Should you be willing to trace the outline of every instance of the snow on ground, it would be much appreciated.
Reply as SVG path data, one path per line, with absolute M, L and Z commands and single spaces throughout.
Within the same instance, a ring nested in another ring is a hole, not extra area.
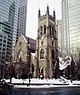
M 62 87 L 70 87 L 72 86 L 64 85 L 28 85 L 30 86 L 24 85 L 14 85 L 14 88 L 35 88 L 33 89 L 38 88 L 43 88 L 41 89 L 45 88 L 49 88 Z M 77 86 L 76 85 L 76 87 L 77 87 Z
M 74 84 L 75 86 L 75 84 L 80 85 L 80 81 L 76 80 L 71 82 Z
M 30 78 L 30 83 L 33 84 L 66 84 L 66 82 L 61 79 L 44 79 L 32 78 L 31 80 Z M 13 84 L 17 83 L 21 83 L 28 84 L 29 83 L 29 79 L 23 79 L 25 80 L 12 78 L 12 82 Z M 9 82 L 10 82 L 10 79 L 4 81 Z
M 41 89 L 46 88 L 63 88 L 76 87 L 80 87 L 79 85 L 28 85 L 30 86 L 24 85 L 14 85 L 14 88 L 34 88 L 32 89 L 39 88 L 43 88 Z
M 59 57 L 59 69 L 62 70 L 64 69 L 71 64 L 71 57 L 69 56 L 67 56 L 64 58 Z
M 61 79 L 42 79 L 34 78 L 30 79 L 30 85 L 28 85 L 29 83 L 29 79 L 23 79 L 25 80 L 12 78 L 12 83 L 14 84 L 14 88 L 49 88 L 60 87 L 64 87 L 62 88 L 67 87 L 80 87 L 80 81 L 75 80 L 77 81 L 72 81 L 71 83 L 71 80 L 68 80 L 62 77 L 59 78 Z M 10 79 L 4 81 L 9 82 L 10 82 Z M 33 86 L 33 84 L 34 84 L 34 85 Z
M 38 84 L 42 84 L 45 85 L 43 84 L 48 85 L 46 84 L 53 85 L 58 85 L 56 84 L 61 85 L 61 84 L 64 85 L 66 84 L 69 85 L 67 84 L 72 85 L 80 85 L 80 81 L 75 80 L 77 81 L 72 81 L 71 83 L 71 80 L 68 80 L 62 77 L 59 78 L 61 79 L 42 79 L 34 78 L 30 79 L 30 84 L 36 84 L 34 85 Z M 18 83 L 23 84 L 29 84 L 29 79 L 23 79 L 25 80 L 21 79 L 18 79 L 12 78 L 12 83 L 15 84 L 17 83 L 20 84 Z M 10 79 L 7 80 L 5 79 L 6 82 L 10 82 Z
M 24 85 L 14 85 L 14 88 L 49 88 L 53 87 L 57 87 L 59 86 L 51 85 L 28 85 L 30 86 Z

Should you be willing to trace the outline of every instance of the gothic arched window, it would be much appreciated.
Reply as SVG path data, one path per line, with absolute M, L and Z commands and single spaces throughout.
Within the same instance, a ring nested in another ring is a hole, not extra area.
M 43 27 L 41 25 L 41 29 L 40 33 L 42 36 Z
M 50 30 L 50 36 L 52 33 L 52 29 L 50 28 L 52 28 L 50 24 L 49 28 Z
M 54 43 L 52 39 L 52 47 Z
M 40 59 L 43 59 L 44 57 L 44 52 L 43 48 L 40 52 Z
M 53 24 L 52 29 L 52 35 L 53 33 L 55 28 Z
M 20 40 L 19 45 L 20 48 L 22 46 L 22 42 Z
M 52 50 L 52 59 L 54 59 L 54 50 Z
M 23 57 L 23 53 L 21 49 L 20 49 L 17 54 L 17 58 L 20 59 L 24 58 Z
M 46 25 L 44 25 L 44 34 L 46 34 Z

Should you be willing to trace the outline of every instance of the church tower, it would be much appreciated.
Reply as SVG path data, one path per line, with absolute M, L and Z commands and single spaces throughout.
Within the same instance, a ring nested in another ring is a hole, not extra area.
M 36 54 L 35 58 L 36 60 L 35 75 L 37 77 L 49 78 L 53 78 L 55 75 L 55 70 L 57 62 L 57 57 L 58 59 L 57 52 L 57 33 L 55 27 L 56 27 L 55 16 L 55 11 L 53 11 L 53 15 L 52 17 L 49 13 L 49 8 L 47 5 L 47 10 L 45 15 L 41 16 L 40 10 L 39 8 L 38 15 L 38 29 L 36 43 Z

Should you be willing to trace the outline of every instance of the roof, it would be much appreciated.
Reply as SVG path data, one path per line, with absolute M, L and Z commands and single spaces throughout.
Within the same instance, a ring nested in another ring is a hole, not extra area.
M 31 46 L 29 47 L 32 53 L 35 53 L 36 49 L 36 40 L 33 39 L 25 36 L 23 34 L 24 39 L 26 42 L 27 43 Z

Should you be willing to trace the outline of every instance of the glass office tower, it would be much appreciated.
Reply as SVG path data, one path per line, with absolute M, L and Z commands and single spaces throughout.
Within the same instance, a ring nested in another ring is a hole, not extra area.
M 13 44 L 15 44 L 16 39 L 17 27 L 17 23 L 18 9 L 18 0 L 0 0 L 0 27 L 2 27 L 2 31 L 1 29 L 2 33 L 5 33 L 8 37 L 7 44 L 6 55 L 6 59 L 8 62 L 10 55 L 11 57 L 12 49 Z
M 64 54 L 66 50 L 66 54 L 71 54 L 75 56 L 79 56 L 80 46 L 80 0 L 62 0 L 62 37 L 63 35 L 62 40 L 62 45 L 63 49 L 62 47 Z
M 67 7 L 67 0 L 62 0 L 62 42 L 61 40 L 62 44 L 62 50 L 63 54 L 68 54 L 69 47 L 68 46 L 69 42 L 68 41 L 68 21 L 67 12 L 68 14 L 67 10 L 68 12 Z
M 10 61 L 10 58 L 12 54 L 12 47 L 15 43 L 16 39 L 17 28 L 17 24 L 18 10 L 18 0 L 0 0 L 0 57 L 1 55 L 0 60 L 0 64 L 2 64 L 6 62 L 6 61 Z
M 19 0 L 19 4 L 18 15 L 18 20 L 17 33 L 17 39 L 16 42 L 21 34 L 26 35 L 26 25 L 27 11 L 27 0 Z

